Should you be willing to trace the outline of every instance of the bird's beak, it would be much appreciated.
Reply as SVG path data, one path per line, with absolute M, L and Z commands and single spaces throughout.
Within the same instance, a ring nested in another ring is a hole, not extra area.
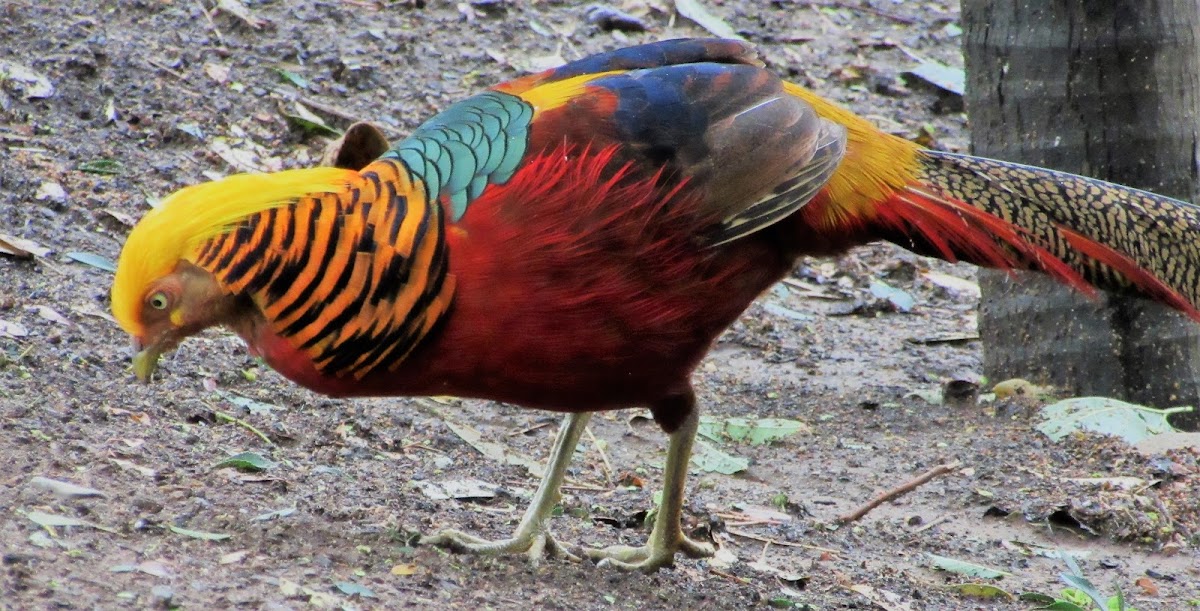
M 141 382 L 146 383 L 150 381 L 151 376 L 156 369 L 159 358 L 163 351 L 157 344 L 151 344 L 145 347 L 139 338 L 133 337 L 132 344 L 135 354 L 133 358 L 133 368 L 136 376 Z

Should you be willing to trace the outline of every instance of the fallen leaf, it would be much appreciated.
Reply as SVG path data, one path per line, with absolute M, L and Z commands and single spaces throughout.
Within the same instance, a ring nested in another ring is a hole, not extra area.
M 157 474 L 156 470 L 152 468 L 139 465 L 129 460 L 113 458 L 114 459 L 110 459 L 113 463 L 125 470 L 134 472 L 151 479 L 155 478 Z
M 353 582 L 336 582 L 335 587 L 344 594 L 351 596 L 360 596 L 366 598 L 376 598 L 375 593 L 367 587 Z
M 96 159 L 83 162 L 78 165 L 77 169 L 82 172 L 103 175 L 118 175 L 124 173 L 124 165 L 119 161 L 111 159 Z
M 712 34 L 720 38 L 739 40 L 746 40 L 735 31 L 727 22 L 713 14 L 697 0 L 675 0 L 675 9 L 682 16 L 695 23 Z
M 797 434 L 810 434 L 812 429 L 806 424 L 796 420 L 776 418 L 751 419 L 743 418 L 731 418 L 721 419 L 702 417 L 700 425 L 699 433 L 710 440 L 719 441 L 726 437 L 734 441 L 744 441 L 754 445 L 759 445 Z
M 228 82 L 230 73 L 230 67 L 213 63 L 207 63 L 203 65 L 204 73 L 219 84 L 223 85 Z
M 1176 431 L 1167 421 L 1168 414 L 1191 411 L 1192 407 L 1183 407 L 1161 410 L 1103 397 L 1080 397 L 1060 401 L 1043 407 L 1040 412 L 1043 420 L 1036 428 L 1053 441 L 1059 441 L 1073 432 L 1086 431 L 1118 437 L 1131 445 L 1154 435 Z
M 933 270 L 922 271 L 922 276 L 933 284 L 937 286 L 957 292 L 976 298 L 981 297 L 981 289 L 977 282 L 960 278 L 956 276 Z
M 254 521 L 267 521 L 279 519 L 287 517 L 296 513 L 297 509 L 294 507 L 288 507 L 260 514 L 251 519 Z
M 958 592 L 963 595 L 979 598 L 1001 598 L 1012 601 L 1015 597 L 1010 593 L 996 586 L 990 584 L 968 583 L 961 584 L 950 584 L 947 588 Z
M 852 591 L 857 593 L 865 597 L 875 605 L 886 611 L 911 611 L 911 605 L 902 601 L 899 595 L 889 591 L 875 588 L 865 584 L 856 584 L 847 587 Z
M 7 337 L 11 339 L 19 339 L 28 336 L 28 330 L 23 326 L 17 323 L 0 319 L 0 337 Z
M 67 198 L 67 193 L 61 184 L 54 182 L 46 181 L 41 184 L 35 194 L 35 199 L 40 201 L 49 200 L 57 202 L 64 202 Z
M 51 97 L 55 91 L 54 87 L 49 78 L 38 72 L 21 64 L 7 60 L 0 60 L 0 81 L 7 81 L 14 84 L 19 91 L 28 99 L 41 99 Z
M 417 571 L 417 565 L 413 564 L 397 564 L 391 568 L 390 573 L 395 576 L 409 576 L 415 574 Z
M 95 489 L 77 485 L 69 482 L 37 476 L 30 479 L 30 484 L 48 491 L 60 496 L 72 498 L 105 497 L 103 493 Z
M 220 556 L 218 561 L 220 565 L 239 563 L 249 554 L 249 550 L 240 550 L 227 553 Z
M 727 475 L 732 475 L 745 470 L 749 467 L 749 459 L 729 454 L 718 449 L 711 444 L 697 438 L 695 445 L 695 449 L 691 458 L 691 464 L 702 471 L 719 473 Z
M 114 219 L 123 225 L 131 227 L 136 224 L 136 219 L 130 215 L 114 209 L 106 208 L 101 211 L 110 217 Z
M 71 321 L 53 309 L 48 306 L 42 305 L 37 305 L 33 306 L 29 306 L 27 309 L 34 311 L 42 318 L 61 325 L 68 326 L 72 325 Z
M 478 451 L 488 457 L 501 463 L 525 467 L 533 477 L 542 477 L 544 470 L 544 465 L 539 462 L 515 452 L 503 445 L 482 440 L 482 435 L 475 429 L 467 425 L 453 422 L 438 410 L 432 408 L 453 432 Z
M 875 298 L 888 301 L 897 311 L 906 313 L 911 311 L 915 304 L 915 300 L 912 295 L 905 291 L 891 286 L 881 280 L 873 279 L 870 284 L 869 290 Z
M 84 520 L 76 518 L 45 513 L 38 511 L 32 511 L 25 514 L 30 520 L 47 529 L 51 535 L 56 536 L 55 527 L 85 527 L 92 528 L 113 534 L 119 534 L 115 530 Z
M 435 500 L 458 499 L 472 499 L 491 498 L 495 497 L 497 486 L 483 481 L 472 479 L 462 479 L 440 482 L 434 482 L 426 480 L 416 481 L 412 484 L 429 498 Z
M 1150 578 L 1146 576 L 1141 576 L 1134 583 L 1139 587 L 1140 587 L 1145 595 L 1155 597 L 1159 596 L 1159 589 L 1156 583 Z
M 220 533 L 215 533 L 195 530 L 182 528 L 177 526 L 172 525 L 168 528 L 174 533 L 193 538 L 202 540 L 215 541 L 230 539 L 232 535 Z
M 231 467 L 239 470 L 250 471 L 264 471 L 274 467 L 276 463 L 255 452 L 244 452 L 228 457 L 214 465 L 213 468 L 217 469 Z
M 740 503 L 735 503 L 734 506 L 740 513 L 744 514 L 746 519 L 753 520 L 767 520 L 781 522 L 787 522 L 793 519 L 791 515 L 769 508 L 750 504 Z
M 31 240 L 0 234 L 0 253 L 18 258 L 31 259 L 35 257 L 45 257 L 51 250 L 42 246 Z
M 926 60 L 906 73 L 948 92 L 960 96 L 964 95 L 965 87 L 965 73 L 963 69 L 949 66 L 936 61 Z
M 75 251 L 66 253 L 67 257 L 75 261 L 112 273 L 116 273 L 116 265 L 110 260 L 97 254 L 86 252 L 79 252 Z
M 248 26 L 253 29 L 260 29 L 266 25 L 268 22 L 253 15 L 248 7 L 240 0 L 217 0 L 216 4 L 217 8 L 233 15 L 242 21 Z
M 926 555 L 931 559 L 934 567 L 941 570 L 971 577 L 987 579 L 998 579 L 1007 576 L 1011 576 L 1011 573 L 972 563 L 948 557 L 927 553 Z

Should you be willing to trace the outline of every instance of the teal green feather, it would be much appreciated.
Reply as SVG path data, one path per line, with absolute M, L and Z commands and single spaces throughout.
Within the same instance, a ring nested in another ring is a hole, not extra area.
M 383 157 L 398 159 L 418 178 L 425 183 L 432 196 L 449 200 L 451 220 L 457 221 L 464 215 L 471 201 L 479 197 L 490 184 L 503 184 L 511 179 L 526 152 L 533 112 L 532 106 L 517 97 L 499 92 L 486 92 L 459 102 L 429 120 L 386 153 Z

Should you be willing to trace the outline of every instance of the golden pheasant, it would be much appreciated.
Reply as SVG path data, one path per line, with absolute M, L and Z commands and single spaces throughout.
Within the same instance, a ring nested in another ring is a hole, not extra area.
M 800 255 L 827 255 L 874 240 L 889 240 L 921 254 L 997 267 L 1041 270 L 1074 286 L 1135 291 L 1198 317 L 1200 208 L 1156 195 L 1070 174 L 929 150 L 875 129 L 867 121 L 763 69 L 751 48 L 737 41 L 677 40 L 616 50 L 498 86 L 448 107 L 395 146 L 345 143 L 341 166 L 232 177 L 183 189 L 144 216 L 124 245 L 111 293 L 114 316 L 140 347 L 133 364 L 138 378 L 148 380 L 160 355 L 203 328 L 224 324 L 283 375 L 314 391 L 337 396 L 458 395 L 568 412 L 543 481 L 512 539 L 492 543 L 452 530 L 425 539 L 473 552 L 570 554 L 550 536 L 547 522 L 573 449 L 592 411 L 647 406 L 669 438 L 662 507 L 646 546 L 588 550 L 587 555 L 622 567 L 652 570 L 672 563 L 677 551 L 700 557 L 713 550 L 684 536 L 680 525 L 686 471 L 699 416 L 689 376 L 714 340 L 763 291 L 789 272 Z

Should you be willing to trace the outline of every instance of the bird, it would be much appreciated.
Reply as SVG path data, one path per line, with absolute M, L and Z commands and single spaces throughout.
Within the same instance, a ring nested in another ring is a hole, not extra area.
M 123 244 L 111 291 L 112 314 L 132 340 L 135 377 L 149 382 L 161 356 L 203 329 L 221 325 L 240 335 L 252 353 L 298 385 L 329 396 L 459 396 L 565 413 L 543 479 L 511 537 L 493 542 L 455 529 L 427 535 L 421 541 L 471 553 L 563 557 L 648 572 L 673 565 L 678 554 L 699 559 L 714 554 L 713 545 L 685 536 L 681 524 L 687 470 L 700 412 L 690 375 L 718 336 L 764 291 L 785 277 L 804 255 L 835 255 L 869 242 L 887 240 L 920 254 L 996 268 L 1040 271 L 1082 291 L 1112 290 L 1154 299 L 1200 321 L 1200 209 L 1188 203 L 1085 177 L 1007 162 L 932 150 L 879 130 L 864 118 L 770 72 L 747 42 L 720 39 L 679 39 L 615 49 L 497 85 L 447 107 L 393 145 L 368 123 L 354 126 L 322 167 L 230 176 L 175 191 L 139 220 Z M 645 545 L 580 549 L 558 542 L 548 525 L 568 464 L 589 417 L 597 411 L 646 407 L 668 438 L 661 507 Z

